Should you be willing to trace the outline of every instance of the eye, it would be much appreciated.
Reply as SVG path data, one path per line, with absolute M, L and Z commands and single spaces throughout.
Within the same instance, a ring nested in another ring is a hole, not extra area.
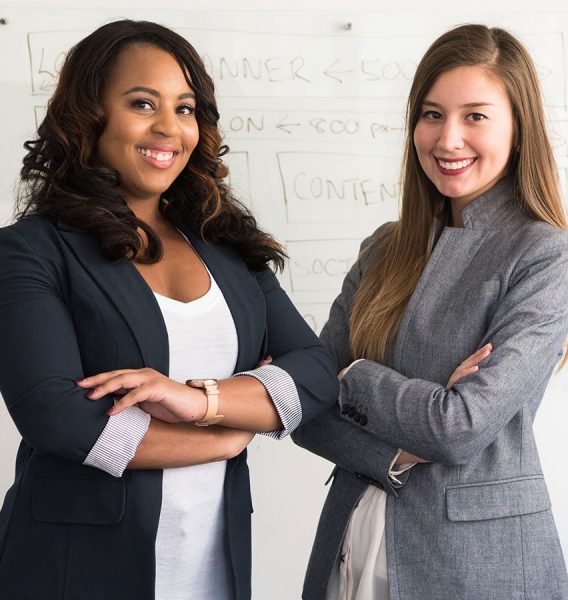
M 480 113 L 471 113 L 466 116 L 466 120 L 473 121 L 481 121 L 486 119 L 487 118 L 484 114 Z
M 426 110 L 422 112 L 422 118 L 430 120 L 438 120 L 442 118 L 442 114 L 440 112 L 433 110 Z
M 190 116 L 188 115 L 193 115 L 195 112 L 195 107 L 191 105 L 182 105 L 177 108 L 177 112 L 180 114 Z
M 150 110 L 154 108 L 153 104 L 148 100 L 144 99 L 135 99 L 131 101 L 130 105 L 134 108 L 144 110 Z

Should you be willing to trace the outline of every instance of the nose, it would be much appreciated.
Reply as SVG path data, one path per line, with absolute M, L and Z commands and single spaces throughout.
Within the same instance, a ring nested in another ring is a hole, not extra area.
M 163 107 L 158 111 L 156 113 L 152 125 L 152 131 L 162 135 L 165 137 L 172 137 L 178 132 L 178 118 L 174 108 Z
M 463 126 L 461 120 L 451 118 L 447 118 L 442 122 L 440 130 L 437 144 L 440 149 L 445 151 L 458 150 L 463 148 L 465 144 Z

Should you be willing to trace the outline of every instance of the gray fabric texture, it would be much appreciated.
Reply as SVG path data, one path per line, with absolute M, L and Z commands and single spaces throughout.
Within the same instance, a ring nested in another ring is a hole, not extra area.
M 324 600 L 328 577 L 335 563 L 351 513 L 368 482 L 382 486 L 388 494 L 386 516 L 387 556 L 391 600 L 568 600 L 568 580 L 532 430 L 533 420 L 568 333 L 568 234 L 526 216 L 513 198 L 511 180 L 504 179 L 464 209 L 464 228 L 444 227 L 405 312 L 387 365 L 364 360 L 353 366 L 342 381 L 338 406 L 293 433 L 295 442 L 339 465 L 320 520 L 304 586 L 303 600 Z M 367 270 L 380 258 L 381 239 L 388 223 L 363 243 L 361 255 L 347 277 L 321 336 L 336 362 L 338 371 L 352 362 L 349 347 L 349 317 L 355 293 Z M 433 462 L 414 466 L 397 491 L 388 485 L 388 467 L 398 446 Z M 493 352 L 477 372 L 462 379 L 448 392 L 444 387 L 458 364 L 487 342 L 493 343 Z

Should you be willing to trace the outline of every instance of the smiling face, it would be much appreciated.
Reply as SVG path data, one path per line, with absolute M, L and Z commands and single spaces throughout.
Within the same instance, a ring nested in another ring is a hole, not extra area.
M 161 194 L 169 188 L 186 165 L 199 139 L 198 125 L 195 116 L 196 99 L 174 57 L 168 53 L 151 45 L 139 44 L 126 47 L 119 56 L 104 90 L 103 103 L 106 126 L 98 142 L 98 158 L 104 165 L 117 170 L 120 175 L 119 191 L 130 204 L 141 201 L 158 202 Z
M 512 107 L 508 95 L 502 82 L 482 68 L 474 65 L 455 68 L 440 75 L 427 94 L 422 106 L 421 115 L 414 130 L 414 143 L 420 164 L 425 173 L 441 194 L 451 199 L 452 204 L 461 208 L 489 189 L 505 175 L 514 137 L 514 123 Z

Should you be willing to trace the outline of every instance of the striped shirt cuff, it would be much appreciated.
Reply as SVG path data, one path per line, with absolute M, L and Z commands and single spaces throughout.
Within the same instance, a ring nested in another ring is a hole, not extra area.
M 302 409 L 296 386 L 292 378 L 286 371 L 275 365 L 269 364 L 257 368 L 252 370 L 235 374 L 237 376 L 241 376 L 245 375 L 253 377 L 262 383 L 266 389 L 271 399 L 282 422 L 283 428 L 280 430 L 263 433 L 268 436 L 277 439 L 282 439 L 292 432 L 301 423 L 302 415 Z
M 111 416 L 101 434 L 91 449 L 83 464 L 100 469 L 116 477 L 120 477 L 133 457 L 137 449 L 148 429 L 151 416 L 136 406 L 132 406 L 117 415 Z

